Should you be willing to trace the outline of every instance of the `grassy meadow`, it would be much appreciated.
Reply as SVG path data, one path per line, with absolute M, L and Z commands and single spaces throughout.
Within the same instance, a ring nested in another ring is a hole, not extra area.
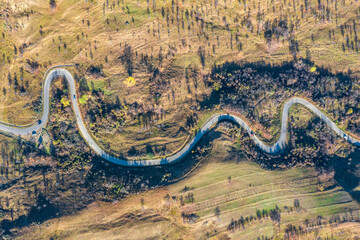
M 359 206 L 344 189 L 335 182 L 331 173 L 325 174 L 319 174 L 313 167 L 302 167 L 278 171 L 270 171 L 262 169 L 257 164 L 247 161 L 245 157 L 235 158 L 231 151 L 232 144 L 228 136 L 224 135 L 214 141 L 211 156 L 184 179 L 164 187 L 129 196 L 125 199 L 111 203 L 95 202 L 77 214 L 50 220 L 41 225 L 24 228 L 21 232 L 21 239 L 31 239 L 41 233 L 42 239 L 54 238 L 67 239 L 96 239 L 100 238 L 115 239 L 125 235 L 129 239 L 141 239 L 145 238 L 164 239 L 224 239 L 228 237 L 232 239 L 256 239 L 263 236 L 269 239 L 284 239 L 284 232 L 288 225 L 301 226 L 309 231 L 299 239 L 311 239 L 315 237 L 341 239 L 351 239 L 359 234 Z M 280 225 L 276 224 L 268 217 L 252 220 L 243 227 L 232 231 L 227 230 L 231 219 L 256 217 L 256 211 L 274 209 L 277 205 L 281 212 L 281 220 Z M 189 222 L 182 217 L 182 213 L 196 213 L 197 219 L 195 223 Z M 349 219 L 345 222 L 329 223 L 333 216 L 337 216 L 343 219 Z M 186 197 L 189 193 L 193 194 L 194 202 L 186 202 Z M 295 198 L 300 201 L 300 207 L 295 210 L 294 203 Z M 321 215 L 321 227 L 315 224 Z M 220 215 L 214 214 L 217 206 L 220 210 Z M 180 198 L 184 199 L 185 204 L 181 204 Z

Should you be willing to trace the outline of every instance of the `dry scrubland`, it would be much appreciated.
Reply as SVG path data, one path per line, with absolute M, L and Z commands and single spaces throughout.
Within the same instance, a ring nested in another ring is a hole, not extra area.
M 344 71 L 352 77 L 352 83 L 347 85 L 332 77 L 319 88 L 321 93 L 331 93 L 316 103 L 343 129 L 358 133 L 360 106 L 355 98 L 359 93 L 359 2 L 347 0 L 337 1 L 288 0 L 274 1 L 231 0 L 129 1 L 56 0 L 56 7 L 50 8 L 48 0 L 27 1 L 19 0 L 0 1 L 0 94 L 0 121 L 16 124 L 28 124 L 36 120 L 41 111 L 41 84 L 44 72 L 51 66 L 73 63 L 80 66 L 69 68 L 78 82 L 78 98 L 87 127 L 98 143 L 110 152 L 129 158 L 148 158 L 171 153 L 179 149 L 208 117 L 217 112 L 229 112 L 245 116 L 257 134 L 270 143 L 275 141 L 279 133 L 279 116 L 282 104 L 291 96 L 314 97 L 308 91 L 312 85 L 298 89 L 289 78 L 290 86 L 258 92 L 247 92 L 253 82 L 240 84 L 239 91 L 214 95 L 227 104 L 221 104 L 208 96 L 219 91 L 219 81 L 210 77 L 213 66 L 228 61 L 259 62 L 278 64 L 302 57 L 314 62 L 316 66 L 306 65 L 301 72 L 317 75 L 321 66 L 333 72 Z M 195 150 L 191 156 L 199 166 L 179 181 L 162 188 L 142 193 L 111 204 L 96 200 L 113 201 L 139 189 L 166 184 L 184 173 L 175 169 L 152 168 L 153 180 L 145 170 L 132 171 L 107 165 L 94 158 L 77 131 L 66 87 L 58 79 L 52 88 L 52 109 L 47 129 L 30 140 L 40 151 L 20 141 L 1 137 L 0 220 L 16 220 L 38 206 L 34 205 L 39 192 L 61 209 L 60 214 L 73 214 L 20 230 L 25 235 L 18 238 L 37 238 L 41 231 L 43 238 L 121 238 L 122 234 L 134 239 L 153 238 L 187 239 L 212 238 L 254 239 L 260 236 L 284 238 L 290 224 L 308 230 L 302 238 L 334 236 L 335 239 L 350 239 L 358 234 L 359 206 L 350 196 L 359 199 L 359 165 L 356 150 L 340 139 L 333 136 L 304 108 L 297 106 L 291 109 L 289 150 L 280 162 L 263 163 L 269 157 L 257 152 L 245 133 L 236 128 L 224 126 L 209 134 L 215 141 L 213 150 L 208 155 L 206 147 Z M 354 96 L 333 100 L 336 93 L 348 90 Z M 284 168 L 295 165 L 299 168 L 277 171 L 267 171 L 262 168 Z M 233 230 L 231 219 L 239 221 L 242 215 L 245 219 Z M 281 223 L 269 215 L 272 209 L 275 215 L 280 211 Z M 246 93 L 245 101 L 238 100 L 239 93 Z M 92 205 L 76 214 L 77 210 L 94 201 Z M 294 199 L 299 199 L 300 207 L 294 207 Z M 264 209 L 261 219 L 255 212 Z M 332 166 L 326 171 L 321 168 L 327 164 Z M 303 137 L 313 142 L 304 144 Z M 336 215 L 336 223 L 328 223 Z M 266 126 L 260 120 L 265 118 Z
M 51 220 L 41 225 L 23 229 L 21 239 L 31 239 L 42 234 L 41 239 L 101 239 L 204 239 L 255 239 L 263 237 L 281 239 L 285 238 L 285 231 L 290 224 L 297 227 L 301 226 L 309 232 L 302 234 L 301 239 L 312 239 L 316 237 L 340 239 L 351 239 L 359 235 L 359 223 L 351 220 L 358 220 L 360 212 L 358 203 L 354 202 L 348 193 L 335 183 L 330 174 L 319 174 L 313 167 L 298 168 L 281 171 L 267 171 L 241 157 L 234 157 L 229 151 L 233 145 L 229 136 L 223 134 L 214 141 L 211 156 L 207 162 L 202 164 L 187 178 L 169 186 L 130 196 L 126 199 L 110 203 L 97 202 L 89 206 L 78 214 Z M 278 206 L 281 212 L 281 225 L 276 223 L 268 216 L 257 218 L 256 210 L 269 211 Z M 234 230 L 226 230 L 232 219 L 238 220 L 242 216 L 248 222 Z M 340 218 L 341 222 L 329 223 L 336 215 Z M 300 207 L 294 208 L 294 199 L 299 199 Z M 191 218 L 186 217 L 188 213 L 193 213 L 193 220 L 197 223 L 191 223 Z M 219 212 L 216 216 L 215 207 L 219 207 Z M 190 202 L 193 197 L 194 203 Z

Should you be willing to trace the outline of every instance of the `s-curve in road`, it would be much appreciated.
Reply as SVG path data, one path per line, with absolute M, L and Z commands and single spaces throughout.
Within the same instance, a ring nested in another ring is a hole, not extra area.
M 43 110 L 41 118 L 33 124 L 28 126 L 17 126 L 4 123 L 0 125 L 0 131 L 18 136 L 31 135 L 33 131 L 37 131 L 44 127 L 47 122 L 49 114 L 50 99 L 50 87 L 53 80 L 58 77 L 63 77 L 67 80 L 70 91 L 72 106 L 76 117 L 76 121 L 82 136 L 89 146 L 99 155 L 106 160 L 115 164 L 123 166 L 135 166 L 139 167 L 146 166 L 162 165 L 172 163 L 180 160 L 187 155 L 209 129 L 220 121 L 231 121 L 236 123 L 245 129 L 258 147 L 263 151 L 270 154 L 277 154 L 286 148 L 288 116 L 290 107 L 295 104 L 302 104 L 313 112 L 318 116 L 337 134 L 353 145 L 360 146 L 360 140 L 353 138 L 338 128 L 328 117 L 312 104 L 301 98 L 293 98 L 287 101 L 283 108 L 281 126 L 281 135 L 277 142 L 272 146 L 268 146 L 259 140 L 247 124 L 240 118 L 236 116 L 228 114 L 217 114 L 212 116 L 204 125 L 192 140 L 183 147 L 180 151 L 169 157 L 159 159 L 141 160 L 131 160 L 121 159 L 111 155 L 102 150 L 93 139 L 88 132 L 85 126 L 80 112 L 76 94 L 75 82 L 71 73 L 67 70 L 63 68 L 52 68 L 47 71 L 43 85 Z

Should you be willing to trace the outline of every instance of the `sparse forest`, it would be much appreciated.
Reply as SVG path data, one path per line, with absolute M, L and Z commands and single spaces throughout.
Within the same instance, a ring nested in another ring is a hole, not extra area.
M 0 104 L 1 108 L 0 121 L 18 125 L 27 125 L 37 120 L 42 111 L 41 89 L 44 74 L 51 67 L 64 64 L 74 64 L 69 70 L 76 80 L 77 98 L 86 127 L 99 146 L 111 154 L 133 160 L 167 156 L 176 152 L 197 133 L 208 117 L 216 113 L 229 113 L 244 117 L 261 139 L 271 145 L 277 140 L 280 133 L 281 110 L 284 102 L 295 95 L 306 98 L 323 111 L 343 130 L 355 136 L 360 136 L 359 58 L 360 44 L 359 36 L 360 2 L 353 0 L 197 0 L 101 0 L 69 1 L 41 0 L 37 1 L 5 0 L 0 2 L 0 64 Z M 258 150 L 246 132 L 231 123 L 221 123 L 205 137 L 181 164 L 147 169 L 131 169 L 115 167 L 95 155 L 83 140 L 76 126 L 65 79 L 56 79 L 51 90 L 51 112 L 48 125 L 41 132 L 23 139 L 0 136 L 0 233 L 11 237 L 13 230 L 25 226 L 40 224 L 48 219 L 60 217 L 76 212 L 97 201 L 114 202 L 132 194 L 185 181 L 206 162 L 215 154 L 218 137 L 232 143 L 226 160 L 239 164 L 246 159 L 272 171 L 307 167 L 317 169 L 317 180 L 328 173 L 337 182 L 326 185 L 317 182 L 314 192 L 324 194 L 340 186 L 350 196 L 359 201 L 358 178 L 358 150 L 333 134 L 322 121 L 303 108 L 295 106 L 290 115 L 288 149 L 279 156 L 266 155 Z M 300 214 L 306 211 L 306 201 L 298 198 L 292 206 L 278 202 L 230 217 L 227 205 L 215 204 L 224 200 L 203 197 L 189 184 L 161 199 L 170 209 L 163 216 L 177 216 L 186 227 L 208 218 L 202 237 L 221 236 L 226 233 L 232 236 L 251 229 L 257 223 L 269 224 L 285 239 L 308 236 L 322 236 L 322 226 L 334 228 L 339 225 L 359 221 L 359 217 L 351 212 L 354 207 L 338 210 L 330 216 L 321 215 L 283 226 L 283 216 Z M 225 172 L 226 189 L 237 185 L 238 178 Z M 144 212 L 152 201 L 143 197 L 135 203 Z M 251 192 L 254 187 L 252 182 L 245 190 Z M 260 239 L 270 239 L 263 234 Z M 209 194 L 216 191 L 210 188 Z

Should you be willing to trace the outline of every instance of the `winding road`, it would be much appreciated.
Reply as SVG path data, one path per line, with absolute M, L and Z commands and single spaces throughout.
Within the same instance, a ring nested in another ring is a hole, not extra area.
M 80 112 L 78 102 L 76 95 L 75 81 L 71 73 L 67 70 L 63 68 L 57 68 L 55 67 L 48 70 L 45 75 L 45 79 L 43 83 L 43 110 L 41 118 L 32 125 L 24 126 L 17 126 L 0 122 L 0 131 L 17 136 L 31 135 L 33 131 L 37 131 L 44 127 L 48 121 L 50 102 L 50 87 L 53 80 L 57 77 L 62 76 L 67 80 L 71 95 L 71 102 L 76 117 L 76 121 L 82 136 L 89 146 L 100 156 L 106 160 L 115 164 L 123 166 L 138 166 L 136 167 L 161 165 L 173 163 L 180 160 L 185 157 L 211 127 L 224 120 L 235 122 L 245 129 L 258 147 L 263 151 L 270 154 L 276 154 L 281 152 L 286 147 L 287 135 L 287 129 L 289 110 L 293 104 L 302 104 L 313 112 L 319 117 L 337 134 L 353 145 L 360 146 L 360 140 L 353 138 L 338 128 L 328 117 L 312 104 L 301 98 L 292 98 L 285 103 L 282 114 L 281 131 L 280 139 L 272 146 L 268 146 L 258 139 L 247 124 L 240 118 L 236 116 L 228 114 L 217 114 L 211 117 L 192 140 L 187 144 L 178 152 L 171 156 L 159 159 L 141 160 L 128 160 L 115 157 L 107 153 L 99 147 L 87 131 Z

